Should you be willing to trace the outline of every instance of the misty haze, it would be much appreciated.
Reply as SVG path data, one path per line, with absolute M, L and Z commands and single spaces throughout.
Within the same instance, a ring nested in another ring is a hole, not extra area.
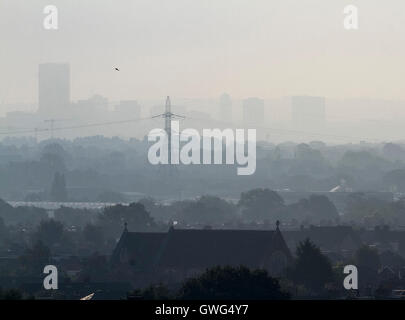
M 348 12 L 344 3 L 315 0 L 150 1 L 54 0 L 51 6 L 47 1 L 0 0 L 0 251 L 0 300 L 164 300 L 168 301 L 211 300 L 404 299 L 405 293 L 405 150 L 404 34 L 405 2 L 398 0 L 379 1 L 353 0 Z M 154 314 L 167 315 L 174 311 L 163 307 Z M 357 27 L 348 30 L 344 25 L 358 23 Z

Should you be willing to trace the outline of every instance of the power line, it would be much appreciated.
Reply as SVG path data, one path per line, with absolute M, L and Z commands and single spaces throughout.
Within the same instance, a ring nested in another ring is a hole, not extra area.
M 7 131 L 0 132 L 0 135 L 34 134 L 35 136 L 41 132 L 47 132 L 51 131 L 53 137 L 53 132 L 57 131 L 66 130 L 105 126 L 119 124 L 135 122 L 145 120 L 153 120 L 159 117 L 165 118 L 165 130 L 171 137 L 171 120 L 177 118 L 189 120 L 204 121 L 208 120 L 203 118 L 186 117 L 172 113 L 170 109 L 170 97 L 166 103 L 166 112 L 155 116 L 143 118 L 131 119 L 114 121 L 77 125 L 60 127 L 42 128 L 27 129 L 23 130 Z M 309 136 L 329 137 L 330 138 L 341 139 L 360 140 L 374 142 L 380 141 L 377 139 L 372 139 L 364 137 L 343 135 L 314 132 L 307 131 L 273 127 L 265 126 L 255 126 L 256 129 L 260 129 L 273 131 L 277 131 L 280 133 L 272 133 L 277 135 L 286 134 L 301 134 Z M 235 126 L 235 123 L 215 120 L 215 122 L 226 124 L 230 126 Z
M 55 131 L 65 130 L 76 129 L 92 127 L 97 127 L 117 124 L 128 123 L 144 120 L 148 120 L 153 119 L 150 117 L 146 117 L 148 118 L 142 118 L 123 120 L 106 122 L 94 123 L 87 124 L 81 125 L 70 126 L 60 127 L 54 127 L 52 130 Z M 37 129 L 32 129 L 13 131 L 4 132 L 0 132 L 0 135 L 11 135 L 16 134 L 33 133 L 35 134 L 41 132 L 47 132 L 52 129 L 48 128 L 35 128 Z
M 315 132 L 311 132 L 307 131 L 290 129 L 282 128 L 268 127 L 270 126 L 255 125 L 253 129 L 261 129 L 266 130 L 281 131 L 286 133 L 297 134 L 301 134 L 315 136 L 327 137 L 339 139 L 352 139 L 367 141 L 379 141 L 376 139 L 372 139 L 363 137 L 349 136 L 345 135 L 331 134 Z M 233 123 L 224 121 L 219 121 L 216 120 L 214 121 L 220 123 L 232 126 L 238 125 Z M 188 117 L 187 120 L 207 121 L 207 119 L 201 118 Z

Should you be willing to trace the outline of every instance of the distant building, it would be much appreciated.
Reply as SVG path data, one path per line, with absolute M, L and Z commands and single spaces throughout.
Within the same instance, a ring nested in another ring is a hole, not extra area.
M 243 119 L 246 125 L 260 125 L 264 123 L 264 100 L 262 99 L 256 98 L 252 97 L 254 98 L 249 98 L 244 100 L 243 103 Z
M 87 99 L 83 99 L 71 104 L 71 108 L 65 112 L 65 115 L 72 117 L 80 121 L 86 121 L 98 119 L 101 120 L 108 119 L 109 99 L 100 95 L 97 94 Z
M 95 94 L 97 95 L 94 95 L 88 99 L 82 100 L 78 100 L 77 104 L 82 107 L 93 111 L 100 110 L 104 111 L 108 111 L 108 108 L 109 102 L 108 98 Z
M 39 113 L 47 117 L 57 116 L 66 112 L 70 105 L 70 68 L 69 64 L 64 64 L 48 63 L 39 65 L 39 84 L 38 88 L 39 108 Z
M 292 120 L 294 128 L 298 129 L 311 130 L 315 131 L 318 129 L 323 129 L 325 125 L 325 97 L 301 96 L 294 96 L 291 98 L 292 116 Z
M 225 93 L 221 95 L 219 101 L 219 117 L 221 121 L 227 122 L 231 122 L 232 120 L 232 102 L 231 97 L 227 94 Z
M 125 116 L 132 118 L 140 118 L 141 112 L 141 108 L 139 104 L 136 100 L 124 100 L 119 102 L 121 103 L 115 107 L 115 112 L 120 115 Z
M 238 266 L 242 265 L 252 268 L 265 268 L 272 275 L 278 275 L 289 265 L 292 260 L 291 254 L 278 227 L 275 231 L 241 230 L 215 230 L 211 229 L 197 230 L 193 229 L 187 230 L 179 230 L 172 228 L 166 233 L 153 233 L 129 232 L 125 229 L 112 255 L 112 263 L 117 268 L 128 268 L 137 273 L 152 273 L 158 275 L 165 275 L 172 280 L 179 281 L 189 276 L 203 271 L 207 268 L 219 265 Z

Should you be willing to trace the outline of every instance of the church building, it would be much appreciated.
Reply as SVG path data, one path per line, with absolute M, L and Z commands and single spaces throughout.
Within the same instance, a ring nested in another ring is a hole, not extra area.
M 292 261 L 292 257 L 277 223 L 277 230 L 228 230 L 206 229 L 199 230 L 193 229 L 176 229 L 171 227 L 168 232 L 129 232 L 126 227 L 112 255 L 111 261 L 113 266 L 136 274 L 153 275 L 155 282 L 158 276 L 161 282 L 169 278 L 173 281 L 180 281 L 185 278 L 202 272 L 207 268 L 215 266 L 244 266 L 254 269 L 260 268 L 265 269 L 273 276 L 279 276 Z

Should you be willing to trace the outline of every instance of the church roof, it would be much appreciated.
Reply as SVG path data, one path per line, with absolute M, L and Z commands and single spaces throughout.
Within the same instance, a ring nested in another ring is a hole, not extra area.
M 179 230 L 171 228 L 167 233 L 156 233 L 124 232 L 113 254 L 113 261 L 117 261 L 121 252 L 126 252 L 129 257 L 129 263 L 141 269 L 149 267 L 176 268 L 204 268 L 216 265 L 244 265 L 250 267 L 259 267 L 273 252 L 282 251 L 290 259 L 291 255 L 279 230 L 272 231 L 250 230 L 201 230 L 187 229 Z

